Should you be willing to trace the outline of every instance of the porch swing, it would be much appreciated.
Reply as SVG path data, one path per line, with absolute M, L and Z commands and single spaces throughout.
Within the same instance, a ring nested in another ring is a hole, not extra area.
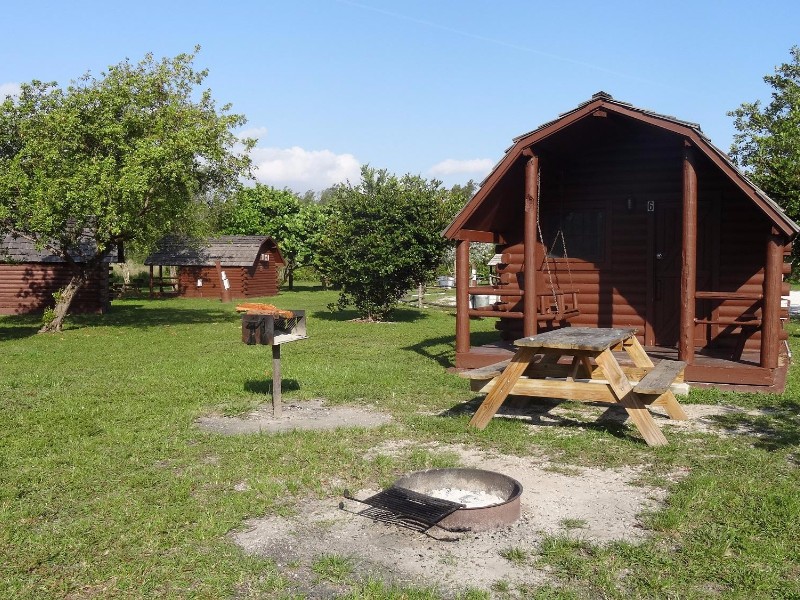
M 549 327 L 553 327 L 556 323 L 562 324 L 579 315 L 580 311 L 578 303 L 578 292 L 574 287 L 563 227 L 559 226 L 549 251 L 546 247 L 540 221 L 540 195 L 541 186 L 538 185 L 539 193 L 536 200 L 537 205 L 536 216 L 538 236 L 545 250 L 544 263 L 548 281 L 549 293 L 545 294 L 538 294 L 537 313 L 537 321 L 546 323 Z M 562 252 L 567 268 L 569 280 L 569 290 L 563 290 L 557 287 L 553 277 L 549 259 L 556 247 L 560 237 Z

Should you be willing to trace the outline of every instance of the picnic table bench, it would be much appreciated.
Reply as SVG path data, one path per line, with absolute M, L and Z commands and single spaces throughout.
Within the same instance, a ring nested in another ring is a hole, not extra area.
M 685 362 L 662 360 L 655 366 L 635 337 L 636 329 L 570 327 L 551 331 L 516 341 L 517 351 L 510 360 L 465 372 L 461 376 L 473 380 L 473 388 L 488 394 L 470 422 L 472 426 L 483 430 L 509 394 L 590 402 L 598 402 L 621 405 L 649 445 L 666 445 L 667 441 L 646 406 L 663 406 L 670 418 L 680 420 L 688 419 L 686 414 L 670 389 L 672 384 L 681 380 Z M 613 353 L 614 350 L 624 350 L 634 363 L 634 367 L 622 367 Z M 565 356 L 570 358 L 569 364 L 563 364 L 558 361 Z

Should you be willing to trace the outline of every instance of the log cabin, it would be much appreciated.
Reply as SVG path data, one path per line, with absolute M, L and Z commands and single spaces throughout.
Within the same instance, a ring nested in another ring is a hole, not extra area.
M 72 277 L 71 267 L 60 257 L 45 249 L 38 250 L 33 242 L 25 238 L 8 234 L 0 238 L 0 314 L 6 315 L 40 313 L 56 304 L 52 295 L 66 286 Z M 70 313 L 104 313 L 110 308 L 109 279 L 109 264 L 116 255 L 110 254 L 95 272 L 89 274 L 88 281 L 78 293 L 70 306 Z M 83 262 L 85 254 L 94 252 L 94 246 L 87 243 L 84 247 L 71 254 L 72 259 L 79 263 Z
M 162 294 L 165 286 L 179 296 L 221 298 L 223 273 L 229 284 L 231 298 L 248 298 L 277 295 L 279 287 L 278 268 L 284 261 L 276 243 L 270 236 L 224 236 L 199 240 L 172 236 L 162 239 L 157 245 L 157 249 L 145 259 L 145 265 L 149 266 L 150 296 L 155 295 L 157 287 Z M 177 276 L 175 280 L 164 275 L 163 266 L 177 267 Z
M 687 363 L 685 378 L 692 383 L 774 391 L 783 389 L 789 359 L 784 326 L 789 312 L 781 297 L 789 292 L 783 277 L 789 273 L 791 245 L 800 228 L 721 151 L 711 143 L 697 124 L 638 108 L 600 91 L 586 102 L 518 138 L 445 231 L 444 236 L 456 242 L 457 277 L 456 367 L 476 368 L 509 358 L 512 340 L 562 326 L 636 327 L 639 340 L 655 358 L 679 358 Z M 472 242 L 496 244 L 497 272 L 487 285 L 470 283 L 469 247 Z M 470 344 L 470 318 L 496 318 L 499 342 L 475 348 Z M 471 308 L 470 297 L 483 294 L 500 299 L 487 307 Z

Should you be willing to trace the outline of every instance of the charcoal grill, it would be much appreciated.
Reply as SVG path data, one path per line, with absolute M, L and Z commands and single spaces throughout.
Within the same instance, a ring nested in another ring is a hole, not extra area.
M 465 468 L 435 469 L 416 472 L 400 478 L 389 488 L 363 500 L 356 499 L 346 491 L 344 497 L 369 505 L 360 515 L 420 531 L 425 531 L 434 526 L 450 531 L 483 531 L 509 525 L 520 518 L 520 499 L 523 489 L 518 481 L 506 475 L 488 470 Z M 490 493 L 502 500 L 498 502 L 479 506 L 472 506 L 430 495 L 444 488 L 451 488 L 471 492 Z
M 282 416 L 281 393 L 281 345 L 307 338 L 306 318 L 304 310 L 280 311 L 274 308 L 263 310 L 256 308 L 250 308 L 245 304 L 236 310 L 248 310 L 242 316 L 242 341 L 249 345 L 269 345 L 272 349 L 272 395 L 273 417 L 278 418 Z
M 269 314 L 261 314 L 255 311 L 242 314 L 242 341 L 249 345 L 267 345 L 274 346 L 307 338 L 305 310 L 292 310 L 293 317 L 287 317 Z

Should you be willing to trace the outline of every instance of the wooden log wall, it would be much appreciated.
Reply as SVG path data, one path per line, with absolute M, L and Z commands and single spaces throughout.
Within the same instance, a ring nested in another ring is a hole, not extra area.
M 244 270 L 242 285 L 242 291 L 245 297 L 273 296 L 278 294 L 279 287 L 277 264 L 272 260 L 268 263 L 259 263 L 254 267 Z
M 19 263 L 17 264 L 0 264 L 0 315 L 24 314 L 42 312 L 45 308 L 55 306 L 52 294 L 67 285 L 72 274 L 66 265 L 57 263 Z M 104 264 L 99 271 L 91 276 L 86 286 L 78 293 L 70 308 L 70 313 L 101 313 L 106 311 L 110 305 L 108 268 Z
M 248 298 L 277 295 L 279 288 L 277 266 L 273 259 L 267 263 L 259 263 L 253 267 L 222 267 L 231 285 L 230 291 L 232 298 Z M 178 276 L 179 282 L 179 295 L 190 297 L 220 298 L 221 286 L 215 267 L 180 267 Z M 202 279 L 203 285 L 198 288 L 197 283 L 198 279 Z

